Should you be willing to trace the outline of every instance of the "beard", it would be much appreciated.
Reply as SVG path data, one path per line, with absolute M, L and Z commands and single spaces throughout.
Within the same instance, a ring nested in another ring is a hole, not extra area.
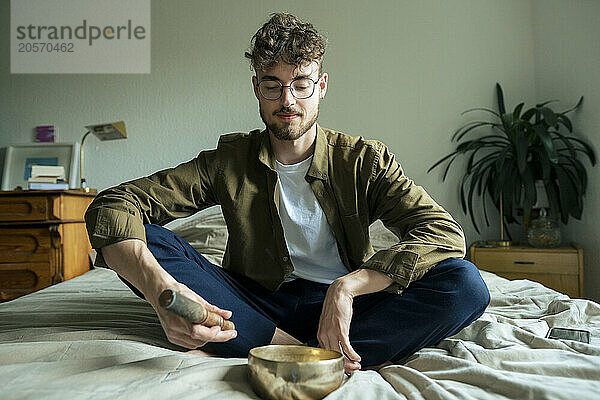
M 286 123 L 282 121 L 283 126 L 278 124 L 280 121 L 275 120 L 271 122 L 267 121 L 262 106 L 259 106 L 260 115 L 268 130 L 270 132 L 278 139 L 287 141 L 296 140 L 302 136 L 314 125 L 318 118 L 319 112 L 319 107 L 317 104 L 317 111 L 311 116 L 309 120 L 299 124 L 297 127 L 293 127 L 291 123 Z M 291 108 L 283 107 L 272 114 L 277 119 L 276 113 L 294 113 L 299 114 L 299 118 L 302 118 L 305 114 Z

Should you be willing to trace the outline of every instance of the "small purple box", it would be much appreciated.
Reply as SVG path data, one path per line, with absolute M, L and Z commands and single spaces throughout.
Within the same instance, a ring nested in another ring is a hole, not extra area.
M 48 125 L 46 126 L 38 126 L 35 128 L 36 134 L 35 141 L 38 142 L 55 142 L 55 127 L 52 125 Z

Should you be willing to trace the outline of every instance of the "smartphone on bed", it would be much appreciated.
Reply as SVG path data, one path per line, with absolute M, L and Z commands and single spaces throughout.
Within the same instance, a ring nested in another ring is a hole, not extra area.
M 546 336 L 547 338 L 554 339 L 562 339 L 579 341 L 585 343 L 590 343 L 590 332 L 588 331 L 575 329 L 565 328 L 559 328 L 551 328 Z

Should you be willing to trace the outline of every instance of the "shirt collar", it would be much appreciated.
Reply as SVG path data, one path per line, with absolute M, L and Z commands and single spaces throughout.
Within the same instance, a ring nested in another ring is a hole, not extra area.
M 262 138 L 260 144 L 258 155 L 259 160 L 265 165 L 271 169 L 271 170 L 276 171 L 276 165 L 275 161 L 276 159 L 272 150 L 268 132 L 266 128 L 261 132 Z
M 327 175 L 329 162 L 328 155 L 328 144 L 327 135 L 318 123 L 317 125 L 317 132 L 315 141 L 315 145 L 312 162 L 307 174 L 309 176 L 319 179 L 327 180 L 328 176 Z
M 308 171 L 307 176 L 325 180 L 329 177 L 327 174 L 329 161 L 328 156 L 328 144 L 327 135 L 318 123 L 312 162 Z M 276 172 L 276 159 L 272 150 L 271 144 L 267 130 L 267 128 L 261 132 L 262 136 L 258 154 L 258 157 L 261 162 L 272 170 Z

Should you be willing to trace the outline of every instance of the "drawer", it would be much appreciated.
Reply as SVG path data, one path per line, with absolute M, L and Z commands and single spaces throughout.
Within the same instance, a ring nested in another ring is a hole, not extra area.
M 48 204 L 46 196 L 41 195 L 39 196 L 6 196 L 0 197 L 0 221 L 42 221 L 48 219 Z
M 474 262 L 480 269 L 495 272 L 528 273 L 561 274 L 559 275 L 578 275 L 579 271 L 577 252 L 548 252 L 526 251 L 507 251 L 481 250 L 477 249 L 474 254 Z
M 51 242 L 51 238 L 49 228 L 40 227 L 32 228 L 0 228 L 0 263 L 31 262 L 50 262 Z
M 33 292 L 52 285 L 52 273 L 50 263 L 30 263 L 24 264 L 20 263 L 16 264 L 10 263 L 0 263 L 0 300 L 8 300 L 16 298 L 25 294 Z

